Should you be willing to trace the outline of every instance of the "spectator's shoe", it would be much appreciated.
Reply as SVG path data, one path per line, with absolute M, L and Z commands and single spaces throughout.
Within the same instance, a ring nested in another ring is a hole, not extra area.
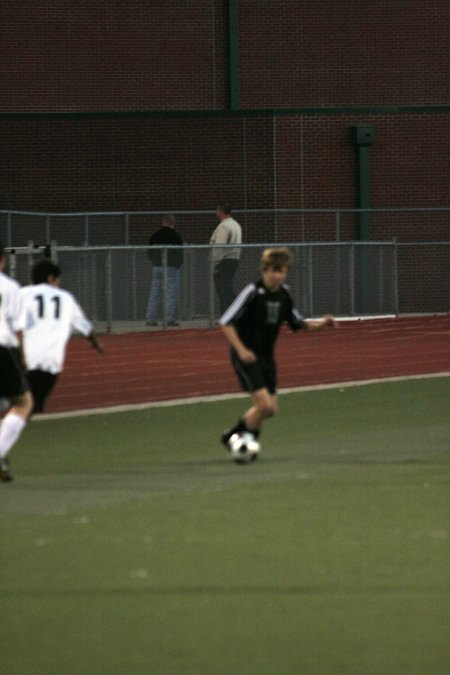
M 8 460 L 4 458 L 4 459 L 0 460 L 0 478 L 1 482 L 9 482 L 13 480 L 12 476 L 10 472 Z
M 152 326 L 154 327 L 158 326 L 158 322 L 156 321 L 146 321 L 146 325 L 148 326 Z
M 175 320 L 173 321 L 169 321 L 167 325 L 170 327 L 176 327 L 181 325 L 176 321 Z

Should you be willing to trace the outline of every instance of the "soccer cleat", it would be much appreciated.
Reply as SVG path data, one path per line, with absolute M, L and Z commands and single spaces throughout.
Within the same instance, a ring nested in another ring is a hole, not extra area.
M 230 450 L 229 444 L 229 440 L 232 435 L 235 432 L 231 431 L 227 431 L 223 432 L 220 438 L 220 442 L 225 446 L 227 450 Z
M 233 427 L 223 432 L 219 441 L 229 450 L 229 441 L 232 435 L 237 433 L 246 432 L 251 433 L 257 439 L 261 430 L 255 429 L 250 430 L 246 425 L 245 421 L 242 419 Z
M 6 459 L 2 459 L 0 462 L 0 478 L 1 482 L 9 482 L 13 480 L 12 476 L 10 472 L 9 465 L 8 461 Z

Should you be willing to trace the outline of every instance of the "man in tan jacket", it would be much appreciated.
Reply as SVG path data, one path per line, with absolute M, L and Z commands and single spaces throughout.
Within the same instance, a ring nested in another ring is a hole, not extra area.
M 212 256 L 214 267 L 214 281 L 219 300 L 221 314 L 223 314 L 233 300 L 235 296 L 234 288 L 233 284 L 241 252 L 240 248 L 238 245 L 242 243 L 242 232 L 241 227 L 238 222 L 231 217 L 231 209 L 226 203 L 220 203 L 217 207 L 216 213 L 219 223 L 212 235 L 210 240 L 210 244 L 215 245 L 212 251 Z M 216 246 L 220 244 L 227 245 L 223 247 Z

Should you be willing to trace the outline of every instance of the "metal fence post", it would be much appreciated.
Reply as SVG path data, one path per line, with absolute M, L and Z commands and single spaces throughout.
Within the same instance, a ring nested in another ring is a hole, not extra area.
M 336 211 L 335 220 L 335 224 L 336 228 L 335 233 L 336 241 L 339 242 L 341 237 L 340 230 L 341 232 L 341 213 L 339 209 Z
M 106 323 L 106 328 L 108 333 L 112 332 L 112 268 L 112 250 L 108 249 L 106 257 Z
M 214 326 L 215 314 L 214 310 L 215 304 L 215 295 L 214 276 L 214 272 L 213 249 L 214 248 L 210 247 L 209 252 L 209 308 L 210 322 L 210 326 Z
M 127 212 L 125 215 L 125 231 L 124 235 L 125 245 L 129 245 L 129 215 Z
M 296 246 L 294 250 L 294 257 L 295 265 L 294 263 L 295 283 L 295 288 L 298 289 L 298 296 L 297 307 L 299 307 L 301 313 L 303 313 L 301 309 L 303 305 L 302 296 L 302 286 L 303 288 L 302 279 L 302 269 L 300 257 L 300 247 Z
M 378 307 L 381 314 L 383 312 L 384 300 L 384 264 L 383 245 L 380 245 L 379 250 L 379 272 L 378 270 L 379 277 L 379 290 Z
M 163 310 L 162 325 L 163 329 L 167 329 L 168 319 L 168 271 L 167 267 L 168 257 L 168 249 L 164 248 L 162 252 L 163 278 L 162 308 Z
M 28 278 L 29 280 L 31 276 L 31 272 L 33 265 L 33 260 L 34 242 L 33 240 L 29 240 L 27 244 L 27 256 Z
M 350 315 L 355 317 L 355 246 L 353 242 L 349 245 L 349 274 L 350 290 Z
M 11 277 L 11 278 L 16 279 L 17 257 L 17 253 L 15 249 L 11 249 L 9 253 L 8 264 L 9 273 Z
M 394 312 L 397 317 L 399 314 L 399 290 L 398 267 L 398 248 L 397 239 L 396 236 L 393 240 L 394 256 L 393 264 L 394 268 Z
M 137 278 L 138 278 L 136 266 L 136 252 L 134 249 L 132 252 L 132 277 L 133 281 L 132 286 L 132 315 L 134 320 L 138 319 L 137 318 Z
M 50 248 L 50 258 L 53 263 L 58 264 L 58 252 L 57 248 L 58 244 L 57 240 L 52 240 L 49 242 Z
M 335 243 L 336 249 L 336 259 L 335 282 L 335 313 L 340 314 L 341 298 L 341 246 L 339 242 Z
M 309 316 L 313 316 L 313 246 L 311 245 L 309 246 L 308 265 L 308 294 Z
M 335 312 L 340 313 L 340 298 L 341 288 L 340 290 L 341 282 L 341 252 L 339 244 L 341 237 L 341 213 L 340 209 L 337 209 L 335 215 L 335 236 L 337 244 L 336 249 L 336 260 L 335 283 L 336 281 L 335 290 Z
M 182 287 L 185 291 L 187 300 L 187 310 L 185 310 L 183 306 L 183 312 L 185 312 L 185 318 L 190 319 L 195 315 L 195 301 L 194 274 L 192 273 L 193 263 L 195 257 L 194 252 L 191 248 L 187 248 L 185 254 L 185 262 L 183 266 L 184 283 Z
M 7 245 L 8 247 L 12 247 L 12 214 L 10 211 L 7 216 Z
M 87 213 L 85 216 L 85 237 L 84 246 L 88 246 L 89 244 L 89 216 Z

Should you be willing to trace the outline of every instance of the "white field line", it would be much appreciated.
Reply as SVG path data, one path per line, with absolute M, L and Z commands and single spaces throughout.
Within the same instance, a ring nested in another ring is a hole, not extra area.
M 194 404 L 205 402 L 212 402 L 243 398 L 248 398 L 249 394 L 242 392 L 240 393 L 233 393 L 190 397 L 160 401 L 132 404 L 128 404 L 106 407 L 43 414 L 33 417 L 31 421 L 36 422 L 64 418 L 124 412 L 154 408 L 169 407 Z M 450 377 L 450 372 L 441 372 L 439 373 L 411 375 L 369 379 L 365 380 L 302 386 L 278 389 L 278 394 L 284 394 L 323 390 L 349 388 L 387 382 L 393 382 L 433 378 Z

